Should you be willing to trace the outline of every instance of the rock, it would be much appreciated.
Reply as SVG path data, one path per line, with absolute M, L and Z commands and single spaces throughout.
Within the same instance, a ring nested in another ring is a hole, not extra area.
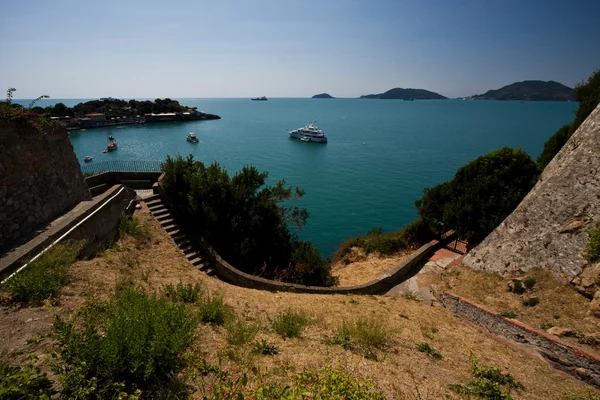
M 589 220 L 590 219 L 585 219 L 581 220 L 575 220 L 568 223 L 564 225 L 559 229 L 559 233 L 566 233 L 573 232 L 579 229 L 585 225 Z
M 550 334 L 555 336 L 564 337 L 572 337 L 577 335 L 569 328 L 558 327 L 551 327 L 546 331 Z
M 597 291 L 600 287 L 600 262 L 589 266 L 585 268 L 583 272 L 575 278 L 572 282 L 575 286 L 578 292 L 579 292 L 586 297 L 592 299 Z
M 596 318 L 600 318 L 600 290 L 597 290 L 590 305 L 590 314 Z

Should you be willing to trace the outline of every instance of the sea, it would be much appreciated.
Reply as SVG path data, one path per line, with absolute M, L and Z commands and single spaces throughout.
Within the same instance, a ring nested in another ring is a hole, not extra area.
M 537 102 L 438 100 L 405 101 L 397 100 L 272 98 L 267 101 L 252 101 L 248 99 L 186 99 L 178 99 L 181 104 L 221 116 L 220 120 L 150 124 L 111 129 L 119 145 L 118 151 L 103 154 L 107 141 L 107 130 L 101 128 L 70 132 L 70 139 L 81 165 L 85 156 L 93 156 L 92 164 L 110 160 L 164 160 L 167 155 L 191 155 L 206 163 L 217 162 L 232 174 L 246 165 L 253 165 L 263 171 L 268 171 L 270 184 L 284 178 L 288 185 L 305 189 L 305 197 L 288 204 L 306 208 L 310 215 L 306 225 L 299 234 L 300 238 L 312 241 L 324 256 L 330 256 L 344 239 L 380 226 L 385 231 L 397 230 L 417 218 L 414 203 L 422 195 L 423 189 L 451 179 L 459 167 L 481 155 L 506 146 L 524 149 L 534 159 L 539 155 L 546 140 L 561 126 L 570 122 L 578 105 L 573 102 Z M 328 144 L 305 143 L 288 137 L 287 131 L 303 126 L 313 121 L 326 132 Z M 41 107 L 58 102 L 71 106 L 90 99 L 49 99 L 38 102 Z M 195 132 L 201 142 L 195 144 L 187 142 L 185 138 L 188 132 Z M 29 100 L 16 101 L 27 105 Z

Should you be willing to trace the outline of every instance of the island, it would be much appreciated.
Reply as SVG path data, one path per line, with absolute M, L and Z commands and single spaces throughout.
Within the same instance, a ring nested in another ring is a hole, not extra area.
M 72 107 L 68 107 L 62 102 L 44 108 L 40 107 L 33 107 L 31 111 L 65 123 L 68 130 L 86 129 L 118 125 L 178 121 L 215 120 L 220 118 L 220 116 L 199 111 L 194 107 L 183 106 L 177 101 L 170 98 L 140 101 L 115 99 L 111 97 L 79 103 Z
M 553 81 L 530 80 L 528 81 L 517 82 L 500 88 L 496 90 L 490 90 L 483 94 L 471 96 L 464 98 L 470 100 L 509 100 L 532 101 L 575 101 L 573 89 L 560 83 Z
M 322 94 L 317 94 L 311 97 L 314 99 L 332 99 L 336 98 L 332 96 L 327 93 L 320 93 Z
M 434 92 L 428 91 L 423 89 L 403 88 L 395 88 L 380 94 L 373 94 L 365 95 L 358 97 L 361 99 L 390 99 L 413 100 L 445 99 L 447 99 L 446 97 Z

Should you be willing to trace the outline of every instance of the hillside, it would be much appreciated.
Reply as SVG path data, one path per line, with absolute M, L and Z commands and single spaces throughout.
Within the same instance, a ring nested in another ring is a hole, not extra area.
M 490 90 L 484 94 L 471 96 L 470 99 L 479 100 L 510 100 L 533 101 L 574 101 L 573 89 L 554 81 L 548 81 L 532 80 L 513 83 L 496 90 Z
M 331 99 L 336 98 L 327 93 L 320 93 L 322 94 L 317 94 L 311 97 L 314 98 Z
M 395 99 L 408 100 L 415 99 L 413 100 L 436 99 L 447 99 L 447 98 L 437 93 L 429 91 L 422 89 L 414 89 L 410 88 L 406 89 L 400 88 L 395 88 L 384 92 L 386 93 L 363 95 L 359 97 L 362 99 Z

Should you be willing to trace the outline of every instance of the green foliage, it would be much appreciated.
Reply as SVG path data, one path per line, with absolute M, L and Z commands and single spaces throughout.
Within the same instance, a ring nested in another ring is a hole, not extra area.
M 181 281 L 175 286 L 171 284 L 164 285 L 163 289 L 166 296 L 174 302 L 191 303 L 197 303 L 200 299 L 200 295 L 202 291 L 202 286 L 200 283 L 192 284 L 188 284 L 184 285 Z
M 372 354 L 374 350 L 383 350 L 391 342 L 391 333 L 386 325 L 381 319 L 371 318 L 360 318 L 352 322 L 344 320 L 341 324 L 336 327 L 334 331 L 333 338 L 328 342 L 331 344 L 340 345 L 346 349 L 362 351 L 366 354 Z
M 126 391 L 134 396 L 137 390 L 143 390 L 155 385 L 168 381 L 169 377 L 182 369 L 184 365 L 183 354 L 192 343 L 198 320 L 183 304 L 174 303 L 166 299 L 146 294 L 143 290 L 124 285 L 117 288 L 113 299 L 107 302 L 96 302 L 86 305 L 72 318 L 63 318 L 57 315 L 54 324 L 58 351 L 62 360 L 60 372 L 62 377 L 63 395 L 68 398 L 116 398 L 120 392 Z
M 242 345 L 251 342 L 257 334 L 259 328 L 257 324 L 249 323 L 239 318 L 232 318 L 225 324 L 225 328 L 227 332 L 226 337 L 227 342 L 232 345 Z
M 291 309 L 286 309 L 278 314 L 271 322 L 272 327 L 275 332 L 283 337 L 288 338 L 299 337 L 308 321 L 307 317 L 301 312 L 295 311 Z
M 589 262 L 594 262 L 600 259 L 600 227 L 598 227 L 589 231 L 589 235 L 588 240 L 586 245 L 585 254 L 586 257 Z
M 68 274 L 70 267 L 75 261 L 84 243 L 80 242 L 78 243 L 71 243 L 57 244 L 45 252 L 35 260 L 30 262 L 24 269 L 17 273 L 4 284 L 2 286 L 2 290 L 8 293 L 12 301 L 24 304 L 38 305 L 44 300 L 49 299 L 53 299 L 57 297 L 61 288 L 71 282 Z
M 180 112 L 187 110 L 187 107 L 181 105 L 178 101 L 167 98 L 163 99 L 156 99 L 153 101 L 147 100 L 143 101 L 114 99 L 95 100 L 79 103 L 72 108 L 64 105 L 64 103 L 57 103 L 53 106 L 49 106 L 43 109 L 44 114 L 51 116 L 62 117 L 66 116 L 77 117 L 82 117 L 90 113 L 101 113 L 105 114 L 107 118 L 128 116 L 129 117 L 153 113 Z
M 539 297 L 533 296 L 523 300 L 523 305 L 526 307 L 533 307 L 540 303 Z
M 253 347 L 252 351 L 254 354 L 263 355 L 273 356 L 279 354 L 279 347 L 274 344 L 269 343 L 266 339 L 262 339 L 260 342 L 256 342 Z
M 7 97 L 6 101 L 0 102 L 0 119 L 12 121 L 20 124 L 24 124 L 34 129 L 41 134 L 45 134 L 57 131 L 62 131 L 66 134 L 65 126 L 62 122 L 48 118 L 23 107 L 21 105 L 12 103 L 13 93 L 17 90 L 13 88 L 7 89 Z M 32 106 L 38 100 L 42 98 L 47 98 L 48 96 L 44 95 L 33 101 Z
M 533 288 L 536 282 L 536 279 L 531 277 L 524 279 L 523 283 L 528 290 L 529 288 L 529 290 Z
M 514 319 L 518 316 L 514 311 L 508 310 L 506 311 L 504 311 L 501 313 L 499 315 L 506 318 Z
M 520 390 L 525 390 L 524 386 L 508 373 L 502 373 L 498 368 L 483 366 L 479 366 L 477 360 L 472 355 L 471 359 L 474 378 L 465 385 L 455 384 L 450 385 L 450 389 L 459 394 L 467 396 L 475 396 L 480 399 L 499 400 L 508 400 L 512 399 L 511 393 L 513 389 Z
M 454 229 L 460 237 L 468 241 L 471 246 L 481 241 L 511 213 L 536 182 L 538 174 L 537 167 L 526 152 L 506 147 L 479 157 L 458 169 L 452 181 L 443 183 L 432 188 L 425 188 L 423 197 L 415 203 L 420 217 L 439 235 L 449 229 Z
M 538 167 L 543 170 L 547 165 L 561 149 L 567 141 L 597 106 L 600 102 L 600 69 L 593 72 L 585 83 L 583 82 L 577 85 L 574 90 L 575 100 L 579 103 L 579 107 L 575 112 L 575 117 L 572 124 L 561 127 L 555 134 L 551 136 L 545 144 L 542 152 L 537 160 Z
M 232 314 L 231 308 L 224 304 L 222 296 L 207 296 L 202 299 L 199 308 L 199 317 L 202 322 L 217 325 L 223 325 Z
M 523 294 L 525 291 L 526 290 L 521 281 L 517 279 L 515 279 L 514 281 L 513 279 L 512 287 L 509 288 L 510 291 L 516 294 Z
M 145 225 L 141 225 L 138 220 L 134 218 L 129 214 L 124 213 L 120 216 L 119 223 L 119 231 L 120 235 L 128 234 L 139 240 L 148 240 L 150 237 L 150 233 L 148 229 Z
M 4 354 L 0 362 L 0 399 L 11 400 L 50 400 L 56 392 L 52 388 L 52 383 L 48 378 L 45 373 L 41 372 L 40 368 L 33 363 L 37 359 L 34 355 L 25 365 L 18 367 L 10 365 Z
M 427 353 L 428 355 L 437 360 L 441 360 L 443 358 L 441 354 L 434 348 L 427 343 L 419 343 L 417 346 L 417 350 L 421 352 Z
M 281 204 L 304 196 L 303 190 L 285 186 L 284 179 L 271 186 L 265 184 L 269 173 L 258 171 L 254 166 L 247 166 L 232 176 L 216 163 L 206 166 L 191 155 L 186 158 L 179 156 L 172 159 L 169 155 L 161 167 L 166 174 L 164 185 L 166 193 L 175 206 L 174 211 L 183 217 L 190 227 L 207 240 L 223 258 L 245 272 L 273 279 L 278 278 L 307 285 L 326 286 L 336 284 L 329 266 L 309 243 L 299 241 L 298 236 L 289 229 L 291 225 L 300 231 L 309 215 L 303 208 L 285 206 Z

